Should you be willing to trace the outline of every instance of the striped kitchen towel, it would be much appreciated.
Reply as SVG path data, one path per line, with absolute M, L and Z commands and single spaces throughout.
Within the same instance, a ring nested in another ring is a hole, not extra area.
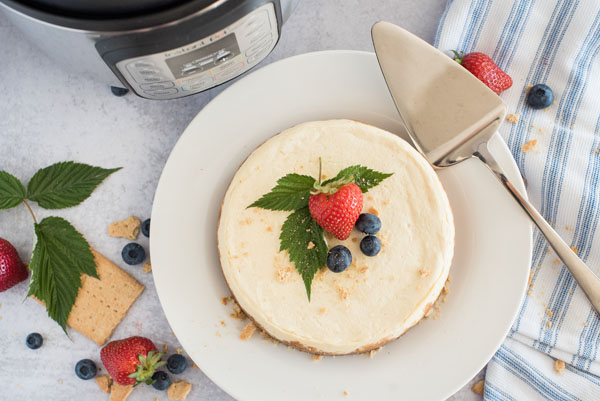
M 449 0 L 435 39 L 435 45 L 443 50 L 479 51 L 488 54 L 514 81 L 512 88 L 501 94 L 513 118 L 501 126 L 500 133 L 508 145 L 526 182 L 530 200 L 595 273 L 600 275 L 600 145 L 600 63 L 598 57 L 600 46 L 600 0 Z M 488 365 L 484 395 L 487 400 L 600 400 L 600 321 L 576 283 L 540 234 L 535 232 L 529 289 L 508 337 Z M 525 97 L 528 86 L 544 82 L 554 90 L 555 104 L 545 110 L 535 110 L 526 106 Z

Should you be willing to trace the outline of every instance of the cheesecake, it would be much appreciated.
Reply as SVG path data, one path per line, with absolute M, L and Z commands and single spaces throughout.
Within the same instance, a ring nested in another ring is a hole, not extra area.
M 292 127 L 270 138 L 251 153 L 235 174 L 224 197 L 217 232 L 219 257 L 224 278 L 239 306 L 256 325 L 277 340 L 305 351 L 320 354 L 339 355 L 369 351 L 397 338 L 422 319 L 438 297 L 447 279 L 453 255 L 455 233 L 452 213 L 447 195 L 435 171 L 419 153 L 400 137 L 371 125 L 349 120 L 311 121 Z M 274 187 L 278 179 L 290 173 L 318 177 L 320 158 L 322 166 L 322 179 L 332 178 L 341 170 L 349 166 L 360 165 L 392 175 L 364 194 L 362 212 L 376 214 L 383 223 L 377 235 L 381 242 L 381 251 L 371 258 L 360 251 L 359 243 L 365 235 L 354 228 L 348 239 L 341 241 L 326 232 L 325 237 L 328 249 L 341 244 L 351 250 L 352 262 L 344 272 L 336 273 L 323 266 L 316 274 L 312 282 L 310 300 L 301 276 L 289 258 L 287 251 L 280 251 L 279 235 L 283 224 L 290 212 L 247 207 Z

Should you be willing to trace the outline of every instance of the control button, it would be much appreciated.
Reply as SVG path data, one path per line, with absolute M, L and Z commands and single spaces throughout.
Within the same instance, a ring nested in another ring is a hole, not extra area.
M 138 82 L 143 82 L 152 83 L 164 81 L 167 78 L 165 78 L 161 76 L 147 76 L 135 80 Z
M 253 35 L 248 35 L 248 39 L 250 44 L 252 45 L 261 40 L 268 38 L 266 37 L 271 38 L 271 33 L 268 31 L 261 30 L 259 31 L 253 32 Z
M 159 70 L 150 68 L 146 68 L 144 69 L 140 69 L 137 73 L 142 76 L 146 76 L 159 74 L 160 72 Z
M 182 86 L 182 90 L 187 91 L 198 91 L 203 89 L 213 82 L 213 78 L 211 77 L 207 77 L 209 78 L 201 79 L 203 80 L 194 81 L 184 86 Z
M 137 68 L 135 69 L 145 68 L 149 68 L 154 67 L 154 63 L 153 63 L 149 61 L 142 60 L 140 61 L 136 61 L 129 64 L 128 63 L 128 67 Z
M 146 84 L 142 84 L 141 83 L 140 88 L 144 90 L 156 90 L 167 89 L 173 87 L 174 87 L 174 83 L 169 81 L 165 81 L 167 82 L 161 82 Z
M 245 62 L 242 62 L 238 64 L 227 70 L 220 73 L 215 76 L 215 81 L 220 81 L 231 78 L 233 76 L 242 71 L 245 66 Z
M 191 73 L 198 72 L 198 70 L 201 70 L 201 67 L 197 65 L 192 65 L 188 66 L 185 66 L 181 71 L 181 72 L 183 75 L 187 75 Z
M 162 96 L 175 94 L 179 91 L 178 90 L 177 88 L 168 88 L 170 89 L 165 89 L 148 91 L 144 91 L 146 94 L 154 96 Z
M 251 16 L 246 20 L 246 27 L 249 29 L 253 29 L 259 26 L 264 24 L 268 18 L 267 11 L 265 10 L 261 10 L 263 11 L 258 12 Z
M 258 53 L 265 48 L 271 45 L 273 41 L 271 37 L 269 36 L 270 37 L 266 38 L 248 49 L 245 53 L 246 57 L 250 57 Z
M 180 85 L 184 85 L 184 86 L 188 85 L 207 79 L 212 80 L 212 77 L 211 77 L 209 72 L 206 72 L 206 73 L 183 79 L 182 78 L 179 82 Z

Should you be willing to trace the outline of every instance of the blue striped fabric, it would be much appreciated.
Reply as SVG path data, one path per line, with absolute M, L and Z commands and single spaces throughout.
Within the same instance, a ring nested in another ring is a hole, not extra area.
M 496 63 L 514 79 L 513 87 L 501 95 L 511 113 L 519 116 L 517 123 L 505 122 L 499 131 L 507 143 L 527 184 L 528 194 L 531 200 L 562 237 L 571 245 L 596 273 L 600 275 L 600 144 L 600 0 L 449 0 L 440 21 L 434 44 L 443 50 L 481 51 L 493 57 Z M 535 232 L 529 289 L 508 338 L 488 365 L 484 398 L 490 400 L 600 400 L 600 320 L 565 267 L 561 264 L 540 233 Z M 544 110 L 533 110 L 526 105 L 527 86 L 543 82 L 554 89 L 555 104 Z M 559 373 L 553 368 L 557 360 L 565 361 L 567 367 Z M 536 144 L 532 151 L 523 151 L 523 145 L 528 142 Z

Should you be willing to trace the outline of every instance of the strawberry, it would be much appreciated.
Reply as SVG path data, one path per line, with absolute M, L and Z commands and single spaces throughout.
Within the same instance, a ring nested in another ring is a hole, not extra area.
M 453 50 L 455 56 L 454 60 L 455 60 L 469 71 L 493 91 L 498 94 L 512 86 L 512 78 L 498 67 L 490 57 L 480 52 L 473 52 L 463 55 Z
M 28 273 L 27 269 L 22 262 L 16 250 L 11 243 L 4 239 L 0 238 L 0 292 L 6 291 L 6 290 L 23 281 L 28 277 Z
M 147 384 L 153 384 L 152 376 L 157 368 L 167 364 L 161 360 L 163 354 L 159 352 L 151 340 L 138 336 L 134 336 L 124 339 L 110 342 L 103 347 L 100 354 L 101 360 L 110 376 L 118 383 L 122 385 L 137 385 L 143 382 Z
M 325 230 L 331 233 L 339 240 L 344 240 L 348 238 L 351 232 L 353 227 L 361 212 L 363 204 L 363 195 L 360 187 L 354 183 L 345 183 L 338 187 L 318 187 L 316 193 L 312 192 L 309 201 L 309 207 L 310 213 L 314 220 Z

